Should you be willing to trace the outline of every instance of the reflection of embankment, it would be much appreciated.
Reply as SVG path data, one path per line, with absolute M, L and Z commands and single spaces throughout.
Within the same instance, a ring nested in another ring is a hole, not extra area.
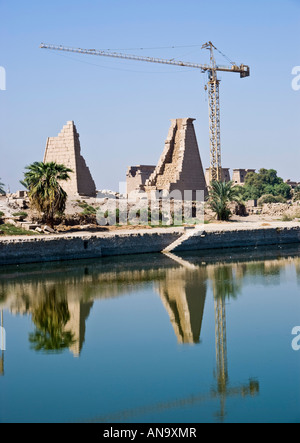
M 11 309 L 14 305 L 13 301 L 20 300 L 26 312 L 27 305 L 38 302 L 39 295 L 43 297 L 45 288 L 55 285 L 57 289 L 57 295 L 74 300 L 91 300 L 116 297 L 137 290 L 144 285 L 165 278 L 165 268 L 175 265 L 169 259 L 165 259 L 160 255 L 153 255 L 150 260 L 148 256 L 138 256 L 130 257 L 130 260 L 120 259 L 121 260 L 111 259 L 93 260 L 73 262 L 54 263 L 43 265 L 26 265 L 18 267 L 18 273 L 15 267 L 0 268 L 0 305 Z M 18 305 L 16 305 L 17 312 L 21 312 Z

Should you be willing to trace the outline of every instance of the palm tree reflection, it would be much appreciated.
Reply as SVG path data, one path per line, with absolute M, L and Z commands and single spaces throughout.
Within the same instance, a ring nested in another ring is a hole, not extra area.
M 67 299 L 58 299 L 56 292 L 57 292 L 56 288 L 52 287 L 37 307 L 35 307 L 32 313 L 32 319 L 36 326 L 36 330 L 30 334 L 29 339 L 33 349 L 36 351 L 49 352 L 54 352 L 59 353 L 68 348 L 74 343 L 73 333 L 64 329 L 70 318 L 70 316 Z

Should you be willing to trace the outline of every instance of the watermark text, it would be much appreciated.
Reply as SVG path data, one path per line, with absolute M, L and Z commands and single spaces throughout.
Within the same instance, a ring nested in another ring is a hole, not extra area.
M 97 223 L 101 226 L 109 225 L 112 226 L 117 225 L 122 226 L 126 225 L 137 226 L 171 226 L 194 225 L 204 225 L 204 191 L 182 191 L 175 190 L 169 193 L 165 191 L 155 191 L 140 193 L 137 195 L 134 191 L 132 194 L 104 199 L 97 213 Z
M 300 66 L 293 67 L 292 74 L 294 77 L 292 81 L 292 89 L 295 91 L 299 91 L 300 89 Z
M 292 333 L 293 336 L 297 336 L 292 340 L 292 349 L 295 351 L 299 351 L 300 349 L 300 326 L 297 326 L 293 328 Z
M 0 66 L 0 91 L 6 91 L 6 71 L 4 67 Z

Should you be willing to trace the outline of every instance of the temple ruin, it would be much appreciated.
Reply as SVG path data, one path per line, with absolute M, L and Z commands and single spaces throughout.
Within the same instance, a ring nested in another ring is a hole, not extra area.
M 87 166 L 85 161 L 81 154 L 81 149 L 78 132 L 73 121 L 69 121 L 63 128 L 58 137 L 54 137 L 48 138 L 46 148 L 44 159 L 44 163 L 53 162 L 64 165 L 73 171 L 70 175 L 71 179 L 66 182 L 62 183 L 62 186 L 69 196 L 79 196 L 96 197 L 96 186 L 89 169 Z
M 133 166 L 128 168 L 127 175 L 127 194 L 129 195 L 133 195 L 133 193 L 145 192 L 145 186 L 146 182 L 153 173 L 155 169 L 155 166 L 149 166 L 141 165 L 139 166 Z
M 242 186 L 245 184 L 245 180 L 248 173 L 252 172 L 256 172 L 256 170 L 254 169 L 233 169 L 232 178 L 231 177 L 229 168 L 222 168 L 222 174 L 221 181 L 226 183 L 232 181 L 234 185 L 238 185 Z M 206 183 L 209 188 L 210 184 L 210 168 L 207 168 L 206 171 L 205 175 L 206 179 Z
M 230 168 L 222 168 L 222 172 L 221 179 L 222 182 L 226 182 L 226 183 L 231 181 L 230 170 Z M 211 174 L 210 172 L 211 168 L 207 168 L 205 173 L 206 183 L 209 188 L 210 185 L 210 180 Z
M 245 180 L 248 173 L 253 172 L 255 173 L 257 171 L 254 169 L 233 169 L 233 173 L 232 180 L 234 184 L 242 186 L 245 184 Z
M 127 175 L 127 193 L 134 191 L 143 191 L 149 193 L 152 191 L 166 191 L 171 194 L 174 191 L 180 191 L 183 197 L 184 191 L 192 191 L 194 197 L 197 191 L 203 191 L 205 196 L 207 191 L 204 173 L 193 123 L 194 119 L 190 118 L 172 120 L 171 127 L 169 131 L 164 150 L 160 158 L 157 166 L 141 166 L 129 168 Z

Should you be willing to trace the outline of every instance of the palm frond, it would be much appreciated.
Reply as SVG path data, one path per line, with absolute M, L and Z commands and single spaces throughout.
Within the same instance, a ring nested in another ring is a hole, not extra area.
M 233 185 L 233 182 L 221 182 L 215 181 L 211 183 L 211 187 L 209 193 L 209 204 L 211 209 L 217 216 L 218 220 L 228 221 L 231 215 L 231 212 L 228 206 L 231 202 L 241 202 L 241 197 Z

